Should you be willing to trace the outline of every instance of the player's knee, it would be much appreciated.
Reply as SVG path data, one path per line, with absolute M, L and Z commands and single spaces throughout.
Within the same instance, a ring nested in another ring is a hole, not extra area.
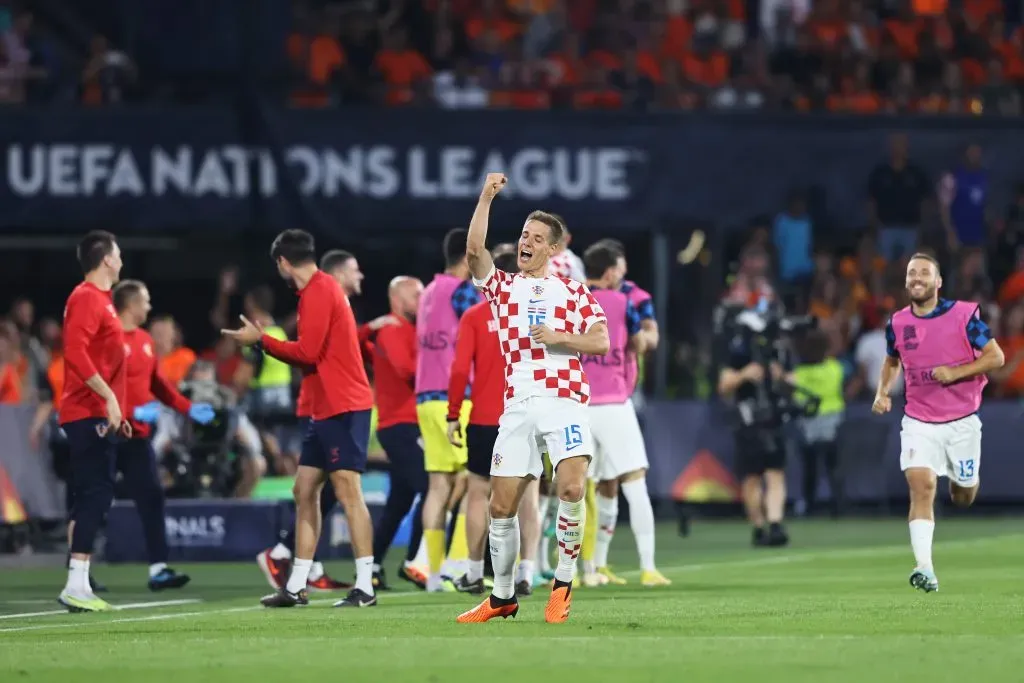
M 492 519 L 508 519 L 514 516 L 517 511 L 514 502 L 491 496 L 488 506 L 489 514 Z
M 314 485 L 313 482 L 306 480 L 301 477 L 297 477 L 294 483 L 292 491 L 294 499 L 297 505 L 319 505 L 319 496 L 320 490 L 318 485 Z
M 931 499 L 935 497 L 937 481 L 935 477 L 929 472 L 924 475 L 917 476 L 916 472 L 914 476 L 907 476 L 911 499 Z
M 362 499 L 362 493 L 361 478 L 358 473 L 345 471 L 333 473 L 330 482 L 335 492 L 337 499 L 345 506 L 355 503 Z
M 568 502 L 578 502 L 584 498 L 586 491 L 586 485 L 585 481 L 559 481 L 558 486 L 558 498 Z
M 978 489 L 977 485 L 970 487 L 963 487 L 951 482 L 949 488 L 951 501 L 959 507 L 966 508 L 972 505 L 976 497 Z

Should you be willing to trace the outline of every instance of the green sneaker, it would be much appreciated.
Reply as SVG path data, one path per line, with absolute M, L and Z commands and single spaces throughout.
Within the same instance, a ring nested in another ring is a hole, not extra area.
M 65 589 L 58 598 L 58 603 L 67 608 L 70 613 L 78 613 L 110 611 L 114 609 L 110 604 L 103 600 L 94 596 L 84 598 L 71 595 Z
M 937 592 L 939 589 L 937 578 L 933 570 L 928 569 L 916 568 L 911 574 L 909 580 L 910 585 L 925 592 Z

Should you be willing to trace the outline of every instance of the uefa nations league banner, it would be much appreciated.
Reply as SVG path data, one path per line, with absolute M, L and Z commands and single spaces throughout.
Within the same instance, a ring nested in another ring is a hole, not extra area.
M 500 197 L 499 220 L 513 221 L 538 207 L 564 214 L 574 230 L 670 228 L 681 221 L 702 221 L 722 226 L 743 225 L 755 214 L 775 214 L 793 186 L 818 186 L 839 227 L 862 226 L 867 176 L 885 154 L 887 136 L 910 122 L 887 118 L 796 117 L 557 112 L 483 112 L 344 108 L 318 111 L 285 110 L 256 104 L 243 108 L 220 107 L 11 110 L 0 112 L 0 230 L 110 228 L 120 231 L 231 230 L 254 227 L 272 231 L 300 225 L 339 235 L 370 229 L 407 230 L 466 224 L 485 172 L 503 170 L 511 181 Z M 1019 174 L 1019 159 L 1024 157 L 1024 130 L 977 118 L 913 122 L 911 156 L 934 175 L 956 164 L 967 141 L 981 142 L 992 179 L 992 205 L 1002 206 Z

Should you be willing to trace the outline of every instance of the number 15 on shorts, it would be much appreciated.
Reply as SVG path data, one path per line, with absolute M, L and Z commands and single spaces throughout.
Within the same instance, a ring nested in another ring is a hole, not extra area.
M 578 423 L 564 427 L 565 451 L 567 452 L 571 451 L 583 444 L 582 434 Z

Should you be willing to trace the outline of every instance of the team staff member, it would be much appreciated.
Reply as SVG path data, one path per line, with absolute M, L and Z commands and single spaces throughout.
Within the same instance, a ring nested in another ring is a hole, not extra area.
M 157 470 L 156 457 L 150 441 L 151 425 L 159 416 L 161 403 L 201 424 L 210 424 L 215 416 L 212 406 L 204 403 L 191 403 L 161 374 L 151 335 L 142 328 L 151 309 L 150 294 L 143 282 L 126 279 L 113 288 L 113 300 L 124 331 L 126 354 L 126 405 L 132 429 L 131 438 L 121 440 L 117 446 L 117 466 L 132 497 L 142 525 L 149 563 L 149 588 L 154 591 L 182 587 L 190 581 L 190 576 L 177 573 L 167 566 L 168 554 L 164 508 L 164 493 Z
M 498 432 L 498 420 L 503 410 L 505 383 L 504 365 L 495 317 L 489 303 L 481 302 L 470 308 L 460 321 L 448 395 L 448 439 L 455 447 L 462 447 L 464 440 L 468 453 L 467 467 L 469 478 L 466 499 L 466 530 L 469 553 L 468 572 L 455 582 L 456 589 L 463 592 L 482 594 L 485 590 L 483 578 L 485 542 L 488 528 L 487 507 L 490 485 L 490 472 L 493 451 Z M 521 559 L 515 586 L 516 594 L 524 596 L 531 595 L 537 547 L 541 531 L 537 503 L 538 479 L 530 483 L 520 509 Z M 493 251 L 496 267 L 507 272 L 516 272 L 517 266 L 514 245 L 502 245 Z M 460 416 L 470 373 L 474 378 L 471 395 L 472 407 L 464 439 Z
M 454 348 L 460 317 L 481 298 L 469 279 L 469 270 L 465 254 L 467 230 L 458 228 L 449 231 L 444 240 L 445 272 L 436 275 L 423 292 L 417 316 L 417 333 L 419 348 L 415 385 L 417 397 L 417 414 L 424 445 L 426 469 L 429 476 L 429 487 L 423 507 L 423 538 L 427 547 L 429 567 L 427 592 L 439 592 L 445 589 L 442 574 L 445 552 L 445 513 L 461 498 L 460 475 L 466 464 L 466 449 L 452 446 L 447 437 L 447 416 L 450 370 L 455 354 Z M 454 562 L 468 558 L 464 515 L 458 514 L 453 532 L 449 560 Z M 463 406 L 463 423 L 468 417 L 471 406 L 468 402 Z
M 59 414 L 59 422 L 69 440 L 74 507 L 72 514 L 72 540 L 67 583 L 57 600 L 71 612 L 90 612 L 111 610 L 110 605 L 94 595 L 89 582 L 89 567 L 94 541 L 113 500 L 116 453 L 115 439 L 118 434 L 130 436 L 131 428 L 124 418 L 126 384 L 124 334 L 111 298 L 111 290 L 118 280 L 122 265 L 121 253 L 114 234 L 95 230 L 87 234 L 78 245 L 77 256 L 85 277 L 68 298 L 64 315 L 65 376 Z
M 257 562 L 271 586 L 276 590 L 283 588 L 291 572 L 291 562 L 295 549 L 295 526 L 291 525 L 284 533 L 281 542 L 257 555 Z M 341 249 L 326 252 L 321 258 L 320 270 L 335 279 L 349 299 L 361 293 L 361 284 L 364 276 L 354 255 Z M 308 589 L 320 591 L 347 590 L 352 588 L 352 584 L 336 580 L 326 574 L 322 564 L 314 558 L 308 581 Z M 311 375 L 304 375 L 296 403 L 296 413 L 300 435 L 305 434 L 311 420 L 312 410 L 310 395 Z M 327 519 L 338 500 L 331 486 L 323 486 L 320 500 L 321 519 Z M 368 332 L 383 323 L 379 319 L 360 328 L 361 341 Z
M 400 275 L 389 283 L 390 315 L 392 322 L 379 328 L 372 338 L 372 361 L 378 418 L 376 435 L 390 462 L 390 488 L 385 507 L 374 531 L 374 582 L 377 589 L 388 589 L 382 564 L 395 534 L 419 495 L 420 503 L 413 512 L 413 527 L 405 562 L 399 567 L 399 576 L 421 588 L 425 587 L 425 576 L 411 567 L 422 536 L 422 498 L 427 490 L 427 476 L 424 466 L 424 457 L 417 417 L 414 378 L 416 370 L 417 344 L 415 320 L 423 285 L 419 279 Z
M 335 604 L 339 607 L 367 607 L 377 605 L 372 580 L 372 522 L 362 494 L 361 475 L 366 466 L 373 397 L 363 364 L 354 316 L 340 284 L 317 268 L 313 236 L 301 230 L 286 230 L 275 239 L 270 252 L 281 276 L 299 291 L 297 342 L 282 342 L 268 336 L 243 316 L 241 329 L 223 331 L 245 345 L 260 344 L 264 353 L 307 370 L 313 418 L 305 437 L 294 489 L 297 507 L 296 536 L 296 557 L 286 587 L 260 601 L 266 607 L 289 607 L 308 603 L 307 582 L 321 528 L 320 500 L 322 486 L 328 480 L 343 507 L 349 524 L 356 567 L 356 584 L 345 599 Z

